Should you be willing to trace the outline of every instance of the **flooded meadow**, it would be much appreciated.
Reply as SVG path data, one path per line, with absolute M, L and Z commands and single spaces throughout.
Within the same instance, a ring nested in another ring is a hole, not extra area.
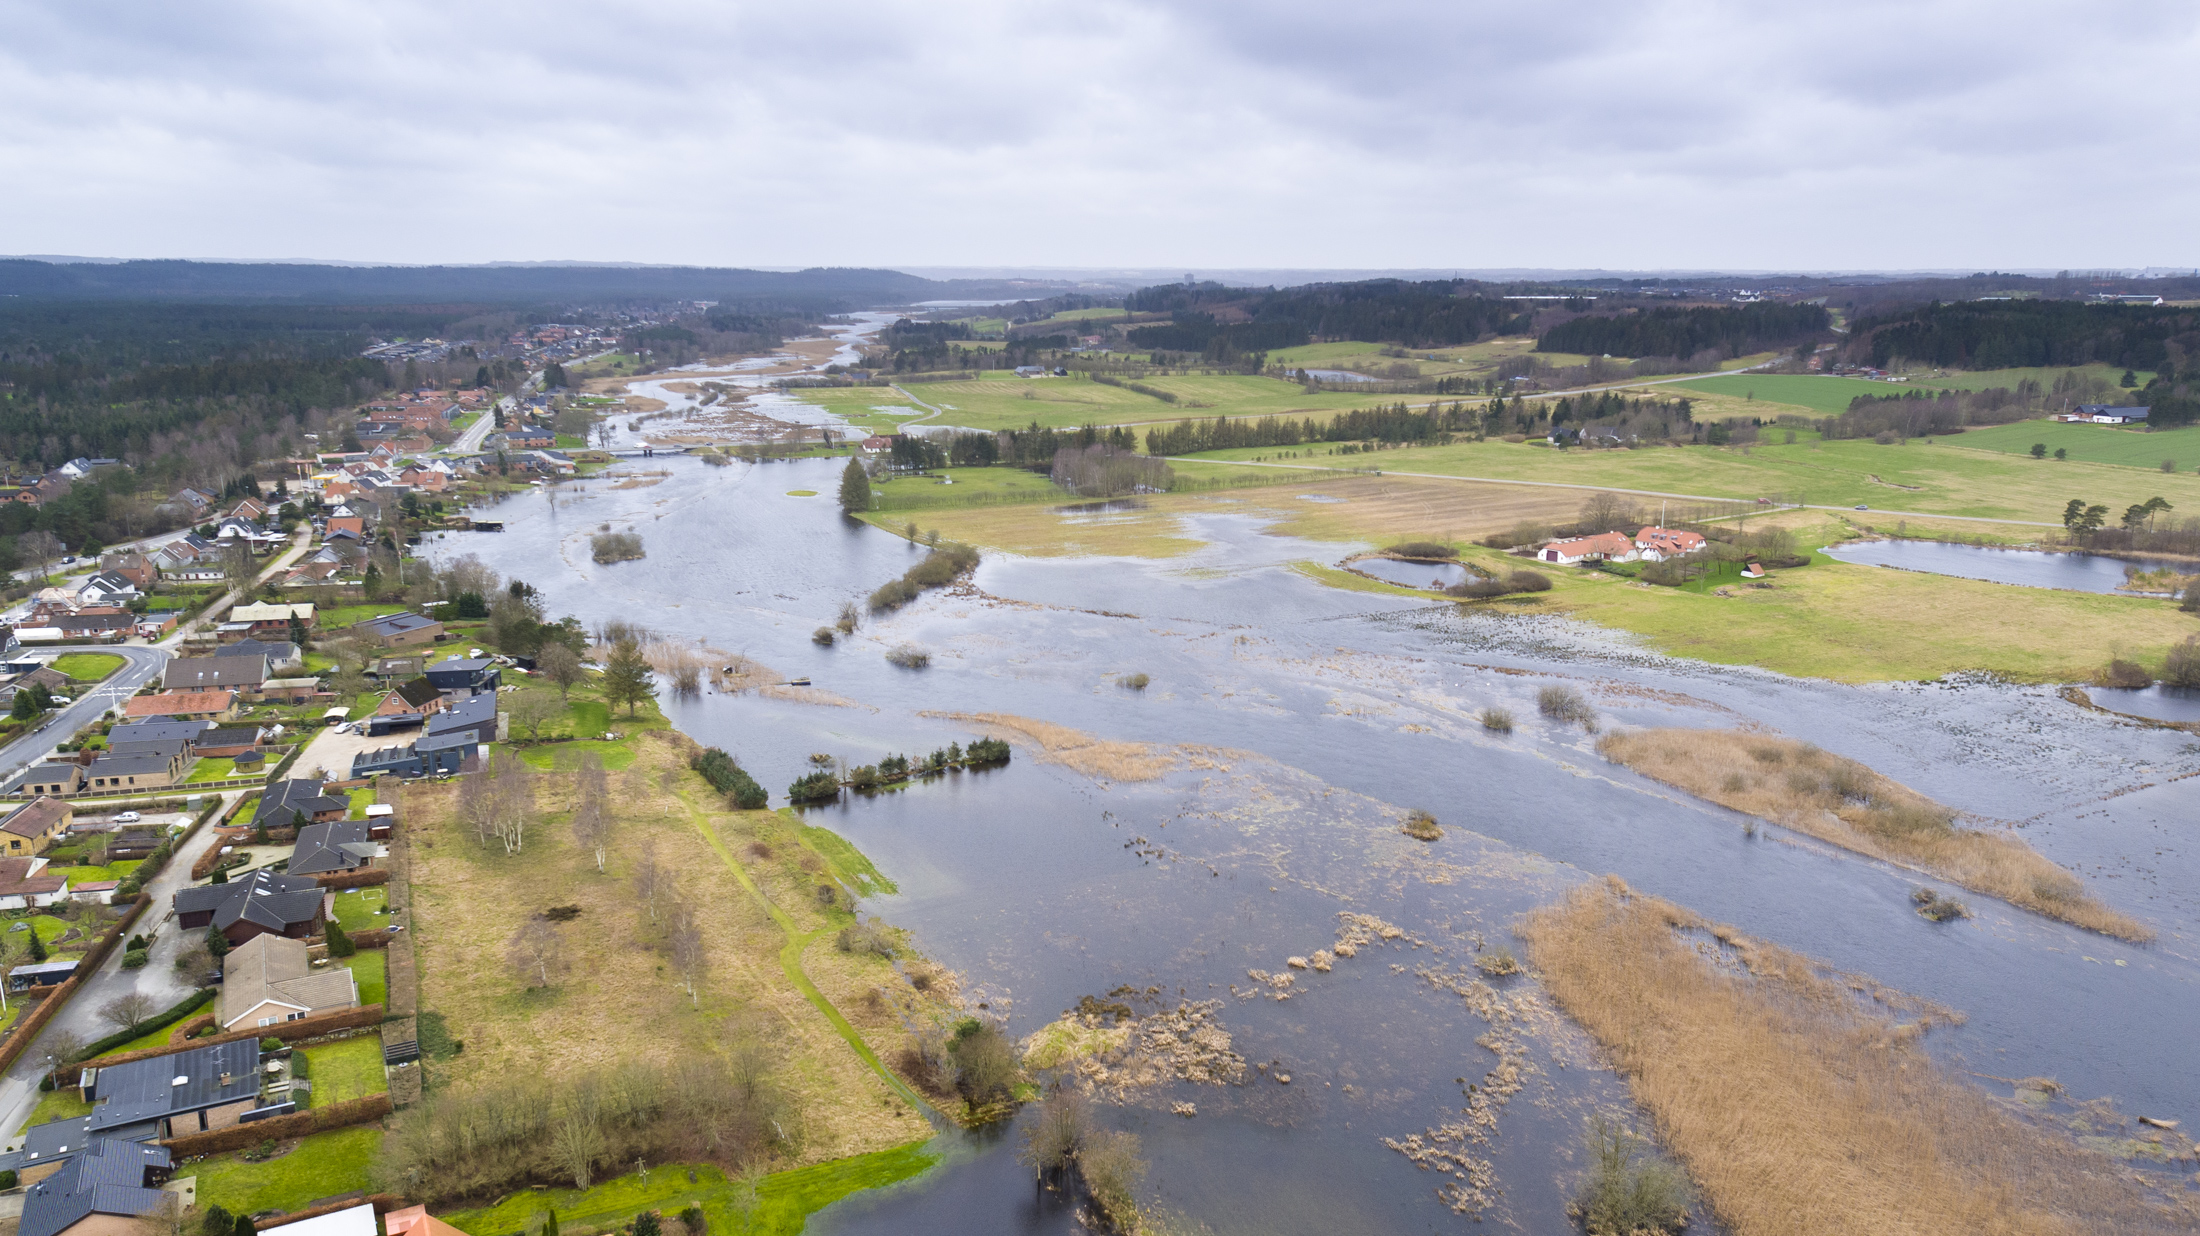
M 1087 1029 L 1132 1028 L 1069 1069 L 1093 1092 L 1102 1124 L 1139 1133 L 1152 1166 L 1143 1194 L 1166 1225 L 1225 1232 L 1557 1231 L 1583 1169 L 1583 1122 L 1601 1112 L 1651 1130 L 1595 1044 L 1527 973 L 1492 964 L 1520 917 L 1608 874 L 1714 921 L 1961 1014 L 1925 1036 L 1934 1058 L 2011 1107 L 2128 1158 L 2143 1144 L 2135 1117 L 2200 1119 L 2190 1042 L 2200 1016 L 2199 742 L 2068 703 L 2054 689 L 1980 681 L 1852 687 L 1664 657 L 1600 629 L 1508 605 L 1478 607 L 1325 588 L 1292 564 L 1337 561 L 1340 546 L 1282 537 L 1224 503 L 1182 521 L 1204 548 L 1173 560 L 987 557 L 968 582 L 879 615 L 827 648 L 811 632 L 915 563 L 919 546 L 838 514 L 839 460 L 709 466 L 674 456 L 647 487 L 606 476 L 525 494 L 501 504 L 502 535 L 443 533 L 423 548 L 436 559 L 470 553 L 541 590 L 550 615 L 634 623 L 813 684 L 661 697 L 679 730 L 732 753 L 778 797 L 819 752 L 858 765 L 989 734 L 1015 742 L 1015 761 L 805 811 L 852 842 L 899 886 L 861 903 L 959 976 L 966 1000 L 1024 1040 L 1074 1010 L 1117 1007 Z M 1988 828 L 2010 828 L 2158 937 L 2136 946 L 1973 896 L 1968 919 L 1935 923 L 1915 912 L 1914 892 L 1934 880 L 1693 799 L 1598 755 L 1598 732 L 1670 726 L 1767 729 L 1864 763 Z M 1015 1160 L 1016 1125 L 941 1135 L 942 1165 L 916 1181 L 841 1202 L 811 1220 L 820 1232 L 1075 1231 L 1079 1215 Z M 1538 689 L 1570 685 L 1592 704 L 1595 729 L 1538 715 Z M 604 525 L 641 534 L 646 558 L 599 566 L 588 541 Z M 1420 841 L 1399 826 L 1413 808 L 1433 814 L 1442 837 Z M 930 653 L 926 668 L 901 669 L 884 654 L 905 643 Z M 2157 1163 L 2136 1157 L 2172 1189 L 2196 1164 Z M 2049 1076 L 2063 1098 L 2040 1101 L 2014 1081 Z M 1508 734 L 1477 720 L 1490 707 L 1518 719 Z M 1430 564 L 1386 563 L 1426 587 Z

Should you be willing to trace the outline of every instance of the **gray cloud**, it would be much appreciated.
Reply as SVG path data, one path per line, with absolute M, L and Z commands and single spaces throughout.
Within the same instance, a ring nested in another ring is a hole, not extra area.
M 2195 112 L 2180 89 L 2200 48 L 2200 9 L 2144 0 L 2075 5 L 1928 0 L 1837 5 L 1594 0 L 1553 3 L 998 2 L 814 6 L 353 3 L 0 3 L 0 249 L 17 252 L 443 261 L 568 258 L 781 265 L 802 263 L 1132 265 L 1783 267 L 2193 265 Z

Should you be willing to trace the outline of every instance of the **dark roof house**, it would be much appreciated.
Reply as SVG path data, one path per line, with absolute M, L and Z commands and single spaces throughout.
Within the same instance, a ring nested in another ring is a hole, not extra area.
M 426 735 L 437 736 L 461 733 L 470 734 L 482 743 L 497 741 L 497 697 L 492 694 L 480 694 L 452 702 L 444 711 L 428 717 L 424 729 Z
M 95 1133 L 138 1126 L 151 1120 L 165 1126 L 157 1136 L 170 1137 L 238 1123 L 237 1116 L 258 1106 L 260 1089 L 258 1041 L 244 1038 L 179 1053 L 81 1071 L 83 1099 L 96 1104 L 91 1115 Z
M 292 825 L 294 814 L 303 814 L 308 822 L 338 819 L 349 810 L 349 797 L 329 795 L 323 792 L 323 783 L 317 780 L 293 778 L 279 782 L 264 793 L 254 816 L 253 826 L 286 827 Z
M 61 1169 L 30 1186 L 23 1200 L 19 1236 L 62 1236 L 83 1224 L 89 1233 L 95 1226 L 85 1223 L 96 1216 L 109 1216 L 126 1222 L 95 1225 L 99 1233 L 125 1232 L 138 1225 L 149 1234 L 164 1229 L 154 1223 L 175 1199 L 157 1187 L 168 1178 L 174 1162 L 165 1147 L 99 1137 L 69 1156 Z M 135 1226 L 129 1220 L 144 1221 Z
M 495 663 L 486 659 L 466 659 L 454 658 L 427 667 L 423 672 L 423 676 L 441 690 L 466 689 L 482 690 L 493 689 L 500 685 L 500 669 Z
M 309 825 L 300 830 L 287 871 L 292 877 L 351 870 L 370 865 L 384 850 L 369 839 L 369 826 L 366 820 L 338 820 Z
M 237 945 L 258 934 L 274 933 L 300 939 L 314 934 L 324 916 L 325 891 L 311 877 L 278 875 L 262 870 L 233 883 L 188 887 L 174 894 L 174 906 L 180 928 L 193 932 L 212 926 Z
M 269 675 L 265 656 L 211 656 L 207 657 L 181 657 L 170 660 L 163 674 L 163 688 L 171 690 L 203 691 L 214 689 L 251 689 L 259 687 Z

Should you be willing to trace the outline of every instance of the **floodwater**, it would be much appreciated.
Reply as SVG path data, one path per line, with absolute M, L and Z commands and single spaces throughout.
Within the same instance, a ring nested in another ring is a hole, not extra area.
M 1452 562 L 1428 562 L 1369 557 L 1350 562 L 1347 568 L 1399 586 L 1437 591 L 1463 583 L 1476 576 L 1460 564 Z
M 1745 931 L 1964 1011 L 1969 1021 L 1927 1039 L 1946 1060 L 1983 1075 L 2057 1077 L 2076 1099 L 2109 1098 L 2122 1113 L 2200 1119 L 2191 1030 L 2199 1022 L 2200 748 L 2184 733 L 2143 728 L 2062 702 L 2051 689 L 1976 682 L 1850 687 L 1667 658 L 1585 625 L 1328 589 L 1290 569 L 1299 560 L 1336 561 L 1338 547 L 1283 538 L 1223 501 L 1183 522 L 1204 549 L 1169 560 L 986 558 L 969 589 L 935 592 L 826 649 L 809 632 L 913 563 L 920 550 L 786 490 L 831 491 L 840 465 L 828 459 L 708 468 L 673 458 L 661 485 L 623 490 L 602 479 L 519 496 L 498 507 L 505 534 L 431 539 L 431 556 L 470 552 L 543 590 L 551 614 L 628 621 L 757 659 L 854 706 L 713 693 L 664 701 L 677 727 L 734 754 L 775 792 L 821 751 L 858 763 L 1005 730 L 937 715 L 996 711 L 1150 746 L 1167 767 L 1142 782 L 1055 763 L 1019 740 L 1014 763 L 813 810 L 900 884 L 861 908 L 904 927 L 1021 1038 L 1088 995 L 1154 988 L 1140 1012 L 1205 1000 L 1247 1068 L 1239 1086 L 1170 1081 L 1100 1105 L 1101 1120 L 1144 1137 L 1154 1205 L 1220 1232 L 1457 1231 L 1471 1212 L 1495 1230 L 1562 1231 L 1586 1113 L 1629 1109 L 1624 1085 L 1525 975 L 1471 985 L 1475 949 L 1508 944 L 1516 916 L 1606 872 Z M 2159 930 L 2157 945 L 2129 946 L 1967 894 L 1976 918 L 1933 925 L 1911 911 L 1915 877 L 1684 797 L 1599 758 L 1590 735 L 1537 717 L 1534 692 L 1556 681 L 1581 686 L 1612 726 L 1762 724 L 1855 758 L 1982 820 L 2010 823 L 2104 898 Z M 1014 1162 L 1015 1128 L 947 1136 L 949 1161 L 916 1182 L 840 1203 L 812 1220 L 817 1232 L 1076 1232 L 1076 1215 Z M 1388 1146 L 1463 1118 L 1468 1091 L 1504 1062 L 1524 1071 L 1487 1142 L 1456 1147 L 1491 1183 L 1475 1198 Z M 1342 914 L 1370 916 L 1399 930 L 1324 973 L 1287 966 L 1335 943 Z M 641 532 L 648 557 L 606 567 L 590 561 L 587 536 L 604 521 Z M 1448 833 L 1433 845 L 1403 837 L 1395 821 L 1414 806 L 1434 812 Z M 1511 737 L 1488 735 L 1471 717 L 1493 704 L 1523 719 Z M 898 670 L 882 653 L 907 641 L 933 653 L 929 669 Z M 1143 693 L 1115 685 L 1131 672 L 1151 676 Z M 1290 974 L 1282 992 L 1251 976 Z
M 2157 685 L 2143 689 L 2087 688 L 2088 696 L 2095 704 L 2112 711 L 2168 722 L 2183 723 L 2200 723 L 2200 689 Z
M 1371 376 L 1351 371 L 1334 369 L 1306 369 L 1302 371 L 1312 377 L 1327 381 L 1352 382 L 1374 382 L 1382 380 Z
M 1920 540 L 1870 540 L 1828 546 L 1825 552 L 1843 561 L 1963 577 L 2021 586 L 2107 593 L 2117 592 L 2129 573 L 2177 565 L 2166 561 L 2135 561 L 2084 554 L 2005 549 Z

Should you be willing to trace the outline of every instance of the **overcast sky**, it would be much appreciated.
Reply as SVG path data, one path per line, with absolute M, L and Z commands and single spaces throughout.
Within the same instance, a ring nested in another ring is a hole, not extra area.
M 574 259 L 742 265 L 1000 265 L 1190 267 L 2012 268 L 2200 265 L 2200 114 L 2190 92 L 2200 53 L 2200 6 L 2186 0 L 1677 3 L 1666 0 L 1054 3 L 474 3 L 0 2 L 0 253 L 443 262 Z

